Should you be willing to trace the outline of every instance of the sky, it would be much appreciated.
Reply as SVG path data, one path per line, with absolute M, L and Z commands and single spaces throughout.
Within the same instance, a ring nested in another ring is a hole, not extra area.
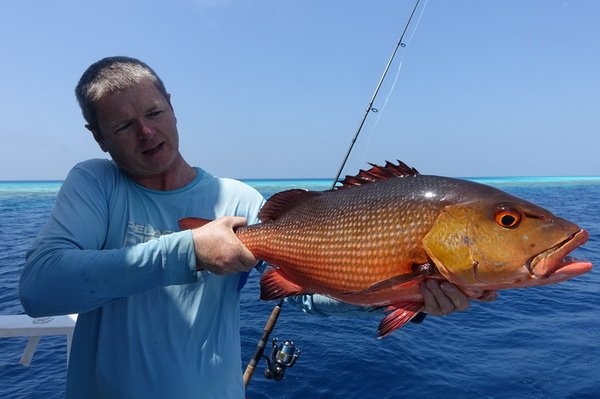
M 398 42 L 416 1 L 409 0 L 178 0 L 92 0 L 1 0 L 0 5 L 0 180 L 62 180 L 76 162 L 105 156 L 86 129 L 72 90 L 83 72 L 92 63 L 106 56 L 127 55 L 141 59 L 157 70 L 171 95 L 178 122 L 181 152 L 188 162 L 219 176 L 239 178 L 333 178 L 341 164 L 387 62 Z M 400 159 L 425 174 L 461 177 L 512 176 L 600 176 L 600 1 L 512 0 L 422 0 L 373 107 L 380 112 L 370 112 L 343 174 L 352 174 L 372 163 Z

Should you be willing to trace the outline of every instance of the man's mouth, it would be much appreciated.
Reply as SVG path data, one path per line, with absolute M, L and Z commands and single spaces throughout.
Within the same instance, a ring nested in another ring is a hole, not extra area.
M 162 142 L 157 145 L 149 149 L 142 151 L 142 154 L 147 155 L 153 155 L 160 151 L 164 145 L 164 142 Z

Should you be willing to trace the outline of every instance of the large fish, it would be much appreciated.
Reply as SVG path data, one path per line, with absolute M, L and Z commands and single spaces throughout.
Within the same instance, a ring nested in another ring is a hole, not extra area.
M 592 268 L 591 263 L 579 261 L 566 256 L 590 238 L 588 232 L 532 203 L 489 186 L 469 181 L 421 174 L 402 163 L 395 165 L 388 162 L 384 167 L 375 165 L 369 170 L 345 179 L 340 187 L 322 192 L 291 190 L 280 192 L 269 199 L 259 214 L 262 223 L 238 228 L 235 233 L 256 257 L 273 265 L 261 277 L 261 299 L 269 300 L 295 295 L 319 293 L 353 305 L 387 307 L 390 312 L 380 323 L 378 336 L 382 337 L 405 324 L 422 309 L 423 299 L 417 285 L 428 278 L 448 280 L 474 299 L 484 291 L 543 285 L 557 283 L 587 272 Z M 203 223 L 189 217 L 179 222 L 182 229 L 195 227 Z

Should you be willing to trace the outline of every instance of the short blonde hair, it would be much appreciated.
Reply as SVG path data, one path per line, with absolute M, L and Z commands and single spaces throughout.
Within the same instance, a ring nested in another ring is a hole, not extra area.
M 165 86 L 154 70 L 140 60 L 134 58 L 122 56 L 113 56 L 104 58 L 91 65 L 84 73 L 76 86 L 75 93 L 84 118 L 91 128 L 98 129 L 98 124 L 95 103 L 100 99 L 107 94 L 121 91 L 131 87 L 146 79 L 150 80 L 164 96 L 168 99 L 168 95 Z

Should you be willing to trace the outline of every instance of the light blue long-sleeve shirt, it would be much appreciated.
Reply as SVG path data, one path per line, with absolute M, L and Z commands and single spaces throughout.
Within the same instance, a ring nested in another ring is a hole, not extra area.
M 197 272 L 191 231 L 178 232 L 178 219 L 191 216 L 212 219 L 227 215 L 244 216 L 253 224 L 263 201 L 262 196 L 249 186 L 233 180 L 217 178 L 198 168 L 196 178 L 183 188 L 166 192 L 150 190 L 136 184 L 109 160 L 89 160 L 76 165 L 63 183 L 50 219 L 29 252 L 20 284 L 21 301 L 27 313 L 33 316 L 79 313 L 72 344 L 66 391 L 66 398 L 243 398 L 239 328 L 239 290 L 243 274 L 220 276 L 205 271 Z

